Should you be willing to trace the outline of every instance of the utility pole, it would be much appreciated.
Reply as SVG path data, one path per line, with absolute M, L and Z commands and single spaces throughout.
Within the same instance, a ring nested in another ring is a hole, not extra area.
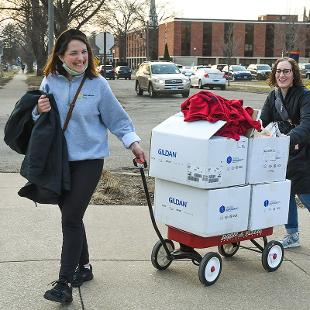
M 149 21 L 147 21 L 146 26 L 146 59 L 148 62 L 149 58 L 149 48 L 150 50 L 149 41 Z
M 150 3 L 149 19 L 147 23 L 147 59 L 149 60 L 153 60 L 157 59 L 157 52 L 158 44 L 157 40 L 158 22 L 158 17 L 156 11 L 156 9 L 155 0 L 151 0 Z
M 53 0 L 48 0 L 48 54 L 50 55 L 52 51 L 54 43 L 54 9 Z
M 104 73 L 104 78 L 106 78 L 106 31 L 104 31 L 104 52 L 103 57 Z

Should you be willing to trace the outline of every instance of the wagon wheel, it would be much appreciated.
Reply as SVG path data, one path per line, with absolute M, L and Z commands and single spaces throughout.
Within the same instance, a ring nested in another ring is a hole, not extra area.
M 231 243 L 225 244 L 218 246 L 218 251 L 222 256 L 227 257 L 231 257 L 236 254 L 239 249 L 240 245 L 240 242 L 236 242 L 238 243 Z
M 222 268 L 222 260 L 219 254 L 218 253 L 210 252 L 205 255 L 201 261 L 199 267 L 198 273 L 199 279 L 204 285 L 209 286 L 214 284 L 218 279 L 220 275 Z
M 172 260 L 168 258 L 166 251 L 162 244 L 160 240 L 154 245 L 151 256 L 151 261 L 154 267 L 158 269 L 159 270 L 164 270 L 164 269 L 168 268 L 172 261 Z M 174 244 L 171 240 L 167 239 L 164 240 L 169 251 L 171 254 L 174 250 Z
M 265 270 L 269 272 L 272 272 L 278 269 L 282 263 L 284 256 L 284 250 L 283 246 L 280 242 L 276 241 L 272 241 L 268 242 L 262 253 L 262 264 Z

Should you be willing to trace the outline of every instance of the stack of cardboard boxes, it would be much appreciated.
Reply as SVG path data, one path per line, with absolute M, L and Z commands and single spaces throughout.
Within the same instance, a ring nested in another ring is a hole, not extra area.
M 155 192 L 154 211 L 156 220 L 167 225 L 201 236 L 206 237 L 247 230 L 256 230 L 286 223 L 287 219 L 290 190 L 290 181 L 285 179 L 289 148 L 289 138 L 285 136 L 281 137 L 258 137 L 250 138 L 241 136 L 239 141 L 213 135 L 225 124 L 224 120 L 212 123 L 206 121 L 184 122 L 183 114 L 179 113 L 167 119 L 152 130 L 149 175 L 155 177 Z

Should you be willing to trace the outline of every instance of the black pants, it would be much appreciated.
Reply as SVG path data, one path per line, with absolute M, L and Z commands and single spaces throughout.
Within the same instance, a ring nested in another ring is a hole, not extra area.
M 89 257 L 87 240 L 83 221 L 83 217 L 93 193 L 97 185 L 101 175 L 103 166 L 103 158 L 94 160 L 74 161 L 70 162 L 71 182 L 71 190 L 63 195 L 60 203 L 59 204 L 62 216 L 62 225 L 63 241 L 61 259 L 61 264 L 59 276 L 60 279 L 65 279 L 69 282 L 72 282 L 72 277 L 77 266 L 81 266 L 89 262 Z

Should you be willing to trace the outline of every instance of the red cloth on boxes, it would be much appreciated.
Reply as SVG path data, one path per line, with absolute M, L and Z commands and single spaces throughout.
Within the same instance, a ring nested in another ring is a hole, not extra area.
M 251 128 L 254 128 L 259 131 L 261 130 L 261 123 L 252 119 L 252 115 L 254 110 L 250 107 L 243 108 L 243 100 L 229 100 L 208 91 L 200 91 L 187 99 L 186 101 L 181 104 L 181 110 L 184 115 L 184 121 L 190 122 L 200 120 L 206 120 L 210 122 L 214 122 L 221 120 L 228 122 L 215 134 L 222 136 L 239 140 L 241 135 L 245 135 L 246 131 Z

